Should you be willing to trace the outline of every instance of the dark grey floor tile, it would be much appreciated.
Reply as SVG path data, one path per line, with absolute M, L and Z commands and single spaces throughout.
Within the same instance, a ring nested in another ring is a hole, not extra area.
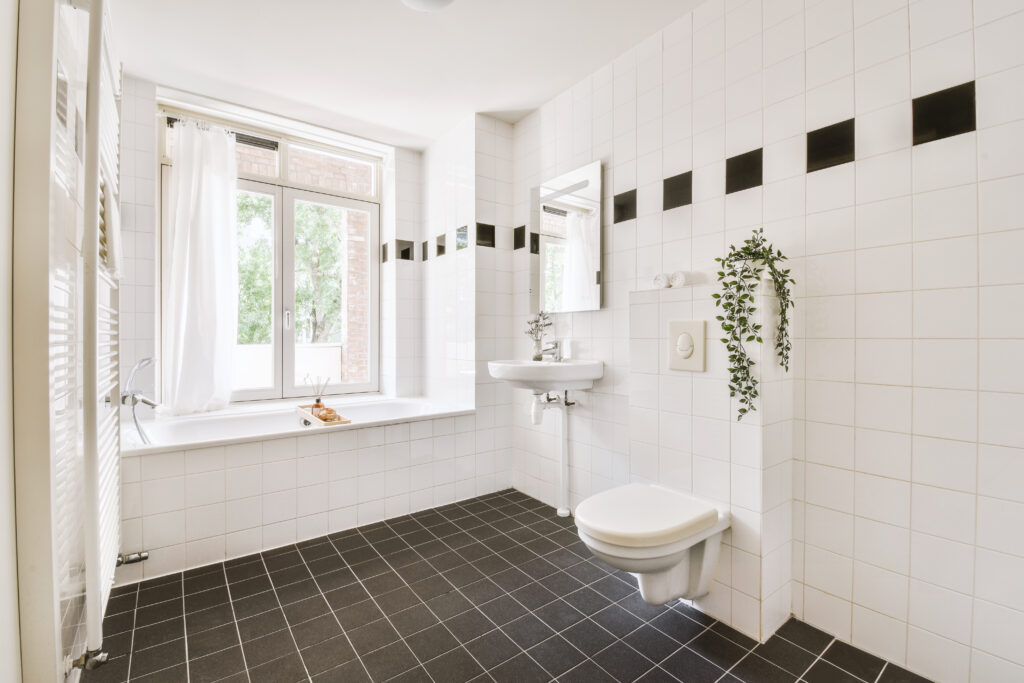
M 654 663 L 622 642 L 617 642 L 592 657 L 593 661 L 619 681 L 634 681 L 653 667 Z
M 390 683 L 434 683 L 426 669 L 421 665 L 407 671 L 392 679 Z
M 377 681 L 385 681 L 419 665 L 414 656 L 407 646 L 402 641 L 398 641 L 369 653 L 361 658 L 364 665 L 369 673 L 372 680 Z
M 311 579 L 300 581 L 275 589 L 279 602 L 284 606 L 321 594 L 316 582 Z
M 564 674 L 558 679 L 560 683 L 615 683 L 615 679 L 609 674 L 592 661 L 587 660 Z
M 694 639 L 687 645 L 691 649 L 723 669 L 728 670 L 746 654 L 747 650 L 727 639 L 711 631 L 706 631 Z
M 188 658 L 197 658 L 239 645 L 239 636 L 235 623 L 229 623 L 219 627 L 194 634 L 187 634 Z
M 527 613 L 527 609 L 510 597 L 506 595 L 484 604 L 478 608 L 492 621 L 499 626 L 501 626 Z
M 250 683 L 295 683 L 308 680 L 308 676 L 302 660 L 297 652 L 253 667 L 250 663 L 248 670 Z
M 347 630 L 355 629 L 384 617 L 383 613 L 372 600 L 367 600 L 356 604 L 335 610 L 335 614 L 339 620 L 342 627 Z
M 362 683 L 371 681 L 362 663 L 358 660 L 354 660 L 340 666 L 313 676 L 312 679 L 316 683 Z
M 549 673 L 554 677 L 559 676 L 580 663 L 587 657 L 558 634 L 530 648 L 527 653 Z
M 833 639 L 830 635 L 794 618 L 791 618 L 776 631 L 776 635 L 780 636 L 816 655 L 820 655 Z
M 245 665 L 241 648 L 237 647 L 215 653 L 202 658 L 190 660 L 188 664 L 189 670 L 189 683 L 211 683 L 245 670 Z
M 182 600 L 178 599 L 138 608 L 135 612 L 135 628 L 139 628 L 177 617 L 181 617 L 184 612 Z
M 389 617 L 393 625 L 401 636 L 405 637 L 424 629 L 434 624 L 438 623 L 438 618 L 424 605 L 418 604 L 414 606 L 391 615 Z
M 284 605 L 283 610 L 286 617 L 290 625 L 295 626 L 296 625 L 331 612 L 330 608 L 323 596 L 318 593 L 316 595 L 299 601 Z
M 865 681 L 875 681 L 885 664 L 884 660 L 856 648 L 846 643 L 836 640 L 827 648 L 822 657 L 831 663 Z
M 705 630 L 704 626 L 673 610 L 668 610 L 648 622 L 653 626 L 683 645 L 688 643 Z
M 623 637 L 637 628 L 643 623 L 640 619 L 636 617 L 617 605 L 613 604 L 597 613 L 591 617 L 595 622 L 618 637 Z
M 363 584 L 366 589 L 372 596 L 377 597 L 406 585 L 404 580 L 398 574 L 390 570 L 385 572 L 364 580 Z
M 816 657 L 808 651 L 793 644 L 777 635 L 773 635 L 764 643 L 757 646 L 752 652 L 799 677 L 812 664 Z
M 808 671 L 804 673 L 801 679 L 807 683 L 863 683 L 860 679 L 845 671 L 820 658 Z
M 562 600 L 557 600 L 542 607 L 533 613 L 556 632 L 564 629 L 584 619 L 584 615 L 575 608 Z
M 462 594 L 472 603 L 478 606 L 486 603 L 504 594 L 504 591 L 491 581 L 486 578 L 461 588 Z
M 234 621 L 235 615 L 230 604 L 224 604 L 200 611 L 189 613 L 184 620 L 185 626 L 189 633 L 197 633 L 204 630 L 222 625 Z
M 527 614 L 502 626 L 502 631 L 521 648 L 527 649 L 551 636 L 554 632 L 545 623 L 532 614 Z
M 147 649 L 133 651 L 131 658 L 131 666 L 130 677 L 140 676 L 186 662 L 185 639 L 175 639 Z
M 445 625 L 459 641 L 465 643 L 494 629 L 496 625 L 477 609 L 472 609 L 444 621 Z
M 201 592 L 189 594 L 184 597 L 184 607 L 186 613 L 202 610 L 217 605 L 229 603 L 229 593 L 226 586 L 221 586 Z
M 217 565 L 217 571 L 209 572 L 195 576 L 186 576 L 184 580 L 184 590 L 186 594 L 197 593 L 226 585 L 226 578 L 221 565 Z
M 118 658 L 109 660 L 108 662 L 96 669 L 83 671 L 81 678 L 81 683 L 123 683 L 128 680 L 129 668 L 129 659 L 126 655 Z
M 557 596 L 536 582 L 532 582 L 510 593 L 511 596 L 530 610 L 535 610 L 557 599 Z
M 750 650 L 757 646 L 758 641 L 719 621 L 714 623 L 711 627 L 712 631 L 739 645 L 746 650 Z
M 278 608 L 244 619 L 240 619 L 237 623 L 238 629 L 242 642 L 246 642 L 269 634 L 287 628 L 287 624 L 282 609 Z
M 138 596 L 138 601 L 137 606 L 140 608 L 175 599 L 180 599 L 182 596 L 182 583 L 180 579 L 176 581 L 173 581 L 149 588 L 140 589 Z
M 489 670 L 515 656 L 521 652 L 520 648 L 503 633 L 499 630 L 494 630 L 480 637 L 465 643 L 466 648 L 482 666 Z
M 305 564 L 298 564 L 281 570 L 271 572 L 270 577 L 272 584 L 277 588 L 301 581 L 311 579 L 313 576 Z
M 887 663 L 877 683 L 932 683 L 922 676 L 913 673 L 891 663 Z
M 660 662 L 679 649 L 680 643 L 649 625 L 645 625 L 622 639 L 629 645 L 655 663 Z
M 565 601 L 587 616 L 591 615 L 602 609 L 610 604 L 611 600 L 600 593 L 589 587 L 584 587 L 564 597 Z
M 246 642 L 242 644 L 247 667 L 251 669 L 262 664 L 297 652 L 296 647 L 289 630 L 282 630 Z
M 342 631 L 333 613 L 328 613 L 292 627 L 292 634 L 300 650 L 341 635 Z
M 237 618 L 242 619 L 274 609 L 279 609 L 279 604 L 274 591 L 268 591 L 245 597 L 239 598 L 232 594 L 232 608 Z
M 616 602 L 633 593 L 635 589 L 633 587 L 614 576 L 609 575 L 593 583 L 590 587 L 611 601 Z
M 346 632 L 349 637 L 355 650 L 361 655 L 371 652 L 397 641 L 399 636 L 387 619 L 382 619 Z
M 420 661 L 425 662 L 443 654 L 457 647 L 459 643 L 442 624 L 437 624 L 406 638 L 406 643 Z
M 442 620 L 449 618 L 473 608 L 472 604 L 458 592 L 454 591 L 432 598 L 426 602 L 427 607 L 437 615 Z
M 746 683 L 796 683 L 797 676 L 752 653 L 746 656 L 729 671 L 731 675 Z
M 712 683 L 720 679 L 724 675 L 724 670 L 718 667 L 711 662 L 689 649 L 684 647 L 661 663 L 661 667 L 680 680 L 686 683 Z
M 458 647 L 424 664 L 424 666 L 435 681 L 444 681 L 452 683 L 463 683 L 472 679 L 483 673 L 482 669 L 465 648 Z
M 386 614 L 390 615 L 422 603 L 411 589 L 404 585 L 394 590 L 388 592 L 376 597 L 376 601 L 381 610 Z
M 338 667 L 356 658 L 355 652 L 344 635 L 340 635 L 332 638 L 323 640 L 300 650 L 300 654 L 310 675 L 314 676 Z
M 135 629 L 131 646 L 135 651 L 151 647 L 176 639 L 184 637 L 184 619 L 179 617 L 152 625 Z

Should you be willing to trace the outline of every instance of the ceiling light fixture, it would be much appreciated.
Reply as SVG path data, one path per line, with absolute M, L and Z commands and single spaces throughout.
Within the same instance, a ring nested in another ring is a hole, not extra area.
M 414 10 L 422 12 L 432 12 L 440 10 L 451 4 L 452 0 L 402 0 L 406 6 Z

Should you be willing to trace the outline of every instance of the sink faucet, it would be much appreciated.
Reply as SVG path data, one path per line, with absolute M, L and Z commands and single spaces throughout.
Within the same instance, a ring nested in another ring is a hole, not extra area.
M 551 360 L 555 362 L 562 362 L 562 350 L 560 341 L 556 340 L 551 342 L 546 346 L 542 347 L 541 352 L 542 360 Z
M 157 403 L 143 395 L 141 391 L 131 388 L 136 374 L 140 370 L 152 364 L 153 358 L 144 358 L 135 364 L 130 371 L 123 390 L 120 396 L 122 405 L 129 405 L 131 408 L 132 418 L 137 431 L 143 444 L 150 445 L 150 440 L 142 428 L 136 413 L 136 406 L 140 403 L 152 407 L 157 407 Z

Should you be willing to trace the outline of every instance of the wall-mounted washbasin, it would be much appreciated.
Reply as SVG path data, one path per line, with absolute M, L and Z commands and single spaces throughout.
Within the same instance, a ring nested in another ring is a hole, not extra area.
M 558 361 L 500 360 L 488 362 L 489 373 L 493 378 L 509 382 L 516 387 L 528 389 L 535 393 L 560 392 L 567 390 L 588 390 L 592 388 L 593 382 L 603 376 L 603 362 L 598 360 L 573 360 Z

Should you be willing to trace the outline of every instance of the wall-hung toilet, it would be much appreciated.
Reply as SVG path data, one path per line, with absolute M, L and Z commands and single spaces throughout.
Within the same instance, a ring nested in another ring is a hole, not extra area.
M 637 577 L 643 599 L 650 604 L 663 604 L 677 598 L 693 599 L 707 594 L 715 574 L 723 531 L 730 526 L 730 513 L 706 501 L 659 486 L 634 483 L 595 494 L 580 503 L 575 512 L 575 520 L 580 538 L 599 559 L 616 568 L 632 573 Z

